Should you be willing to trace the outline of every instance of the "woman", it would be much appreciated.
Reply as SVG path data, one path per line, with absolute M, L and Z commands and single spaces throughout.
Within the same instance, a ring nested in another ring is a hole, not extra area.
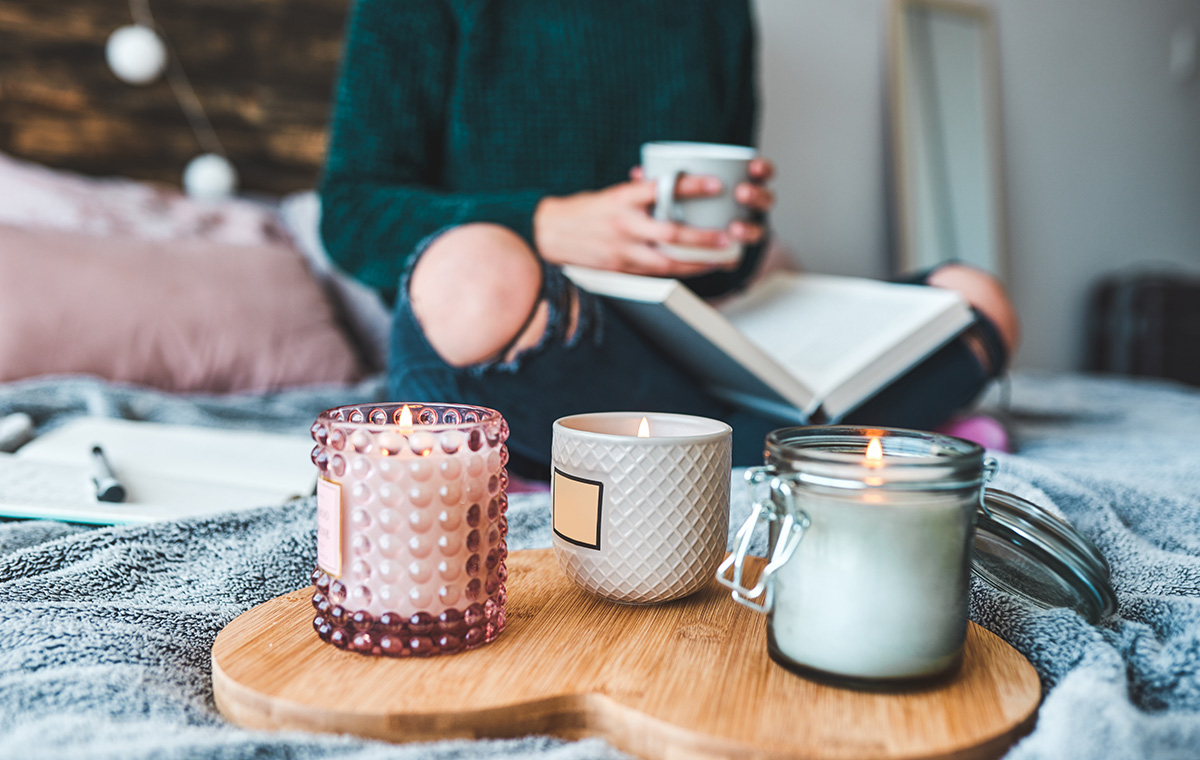
M 527 472 L 547 466 L 552 421 L 565 414 L 612 409 L 645 409 L 725 418 L 734 428 L 734 462 L 759 462 L 763 437 L 778 421 L 733 409 L 705 393 L 598 299 L 575 289 L 560 273 L 563 263 L 681 278 L 703 296 L 721 295 L 746 281 L 760 260 L 766 231 L 761 221 L 734 224 L 727 230 L 701 230 L 652 219 L 653 185 L 631 169 L 642 143 L 659 139 L 752 144 L 756 116 L 753 23 L 745 0 L 654 1 L 602 0 L 550 3 L 539 0 L 359 0 L 350 21 L 333 119 L 328 165 L 322 182 L 324 242 L 337 264 L 396 303 L 388 388 L 395 398 L 454 400 L 497 407 L 509 421 L 515 470 Z M 855 419 L 873 424 L 932 425 L 971 400 L 1004 363 L 1015 339 L 1015 320 L 999 286 L 979 272 L 956 266 L 936 271 L 930 284 L 959 288 L 988 318 L 860 409 Z M 656 250 L 659 243 L 723 247 L 730 237 L 745 243 L 745 256 L 730 272 L 673 260 Z M 757 159 L 735 196 L 762 219 L 773 204 L 770 162 Z M 684 176 L 676 194 L 693 197 L 720 191 L 713 177 Z

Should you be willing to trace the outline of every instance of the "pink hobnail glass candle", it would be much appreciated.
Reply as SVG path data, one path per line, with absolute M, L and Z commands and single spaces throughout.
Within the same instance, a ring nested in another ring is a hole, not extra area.
M 495 639 L 505 627 L 507 532 L 507 424 L 498 412 L 483 407 L 449 404 L 393 403 L 339 407 L 322 413 L 310 429 L 316 444 L 311 456 L 318 469 L 318 565 L 313 574 L 314 629 L 321 639 L 338 647 L 365 654 L 395 656 L 427 656 L 473 649 Z

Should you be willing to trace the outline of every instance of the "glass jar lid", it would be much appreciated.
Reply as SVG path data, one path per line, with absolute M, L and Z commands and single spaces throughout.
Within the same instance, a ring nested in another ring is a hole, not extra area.
M 904 429 L 845 426 L 805 426 L 779 429 L 767 434 L 765 446 L 765 462 L 804 483 L 848 489 L 909 490 L 944 490 L 981 485 L 989 469 L 982 446 L 966 440 L 938 434 Z M 877 464 L 873 466 L 869 460 L 871 444 L 876 445 Z
M 1005 491 L 989 488 L 985 490 L 984 502 L 986 507 L 977 510 L 972 562 L 975 575 L 994 588 L 1019 596 L 1043 608 L 1066 607 L 1073 609 L 1093 624 L 1117 611 L 1116 597 L 1109 580 L 1109 566 L 1095 546 L 1066 522 L 1031 502 Z

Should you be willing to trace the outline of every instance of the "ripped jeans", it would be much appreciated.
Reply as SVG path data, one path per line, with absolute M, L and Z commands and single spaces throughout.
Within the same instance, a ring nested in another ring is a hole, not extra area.
M 620 410 L 671 412 L 722 419 L 733 427 L 733 462 L 735 467 L 762 464 L 764 437 L 771 431 L 790 423 L 733 407 L 705 393 L 695 379 L 668 360 L 602 299 L 574 287 L 557 266 L 543 262 L 542 300 L 549 302 L 549 327 L 539 344 L 507 362 L 500 358 L 463 368 L 447 365 L 428 342 L 411 308 L 406 275 L 395 306 L 387 386 L 392 400 L 449 401 L 487 406 L 499 410 L 510 425 L 511 471 L 526 477 L 545 477 L 550 470 L 552 423 L 560 417 L 577 413 Z M 844 417 L 847 424 L 931 429 L 973 401 L 991 378 L 962 337 L 943 347 Z M 990 321 L 976 312 L 976 321 L 965 334 L 988 351 L 992 367 L 1003 368 L 1007 358 L 999 334 Z M 579 299 L 578 322 L 569 336 L 572 298 Z M 929 272 L 906 281 L 924 282 Z

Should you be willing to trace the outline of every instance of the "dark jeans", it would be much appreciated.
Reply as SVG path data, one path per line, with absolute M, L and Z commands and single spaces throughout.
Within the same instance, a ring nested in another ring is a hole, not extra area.
M 547 475 L 551 456 L 552 422 L 561 417 L 577 413 L 618 410 L 672 412 L 722 419 L 733 427 L 733 461 L 735 466 L 762 464 L 765 434 L 789 423 L 738 409 L 705 393 L 693 378 L 671 363 L 601 299 L 579 290 L 580 314 L 575 333 L 567 339 L 572 286 L 557 266 L 543 264 L 542 296 L 550 305 L 549 327 L 540 344 L 509 362 L 495 360 L 460 369 L 446 364 L 429 344 L 412 311 L 405 280 L 395 309 L 387 388 L 394 400 L 463 402 L 498 409 L 509 423 L 512 471 L 530 478 Z M 991 378 L 961 338 L 949 343 L 846 416 L 847 424 L 931 429 L 970 403 Z M 988 320 L 977 314 L 973 330 L 991 352 L 992 367 L 1004 367 L 1005 355 L 996 329 Z

